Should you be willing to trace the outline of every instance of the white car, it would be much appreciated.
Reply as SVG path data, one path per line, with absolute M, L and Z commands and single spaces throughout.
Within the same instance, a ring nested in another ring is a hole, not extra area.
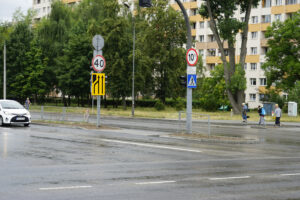
M 0 126 L 7 124 L 22 124 L 25 126 L 29 126 L 31 122 L 31 116 L 28 110 L 24 108 L 21 104 L 16 101 L 12 100 L 0 100 Z

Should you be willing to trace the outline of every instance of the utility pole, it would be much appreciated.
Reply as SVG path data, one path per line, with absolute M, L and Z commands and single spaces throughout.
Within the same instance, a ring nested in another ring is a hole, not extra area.
M 187 93 L 186 110 L 186 132 L 188 133 L 192 133 L 192 88 L 187 88 Z M 180 0 L 175 0 L 179 6 L 183 13 L 187 29 L 187 41 L 186 48 L 187 50 L 191 48 L 192 43 L 191 28 L 189 18 L 185 9 L 183 5 Z M 187 70 L 189 66 L 187 64 Z
M 132 3 L 132 17 L 133 33 L 133 53 L 132 64 L 133 62 L 132 69 L 132 117 L 134 117 L 135 107 L 135 97 L 134 93 L 135 87 L 135 36 L 136 38 L 135 33 L 135 24 L 134 7 L 134 0 Z M 126 2 L 122 4 L 130 10 L 130 5 Z
M 4 54 L 3 52 L 4 56 L 4 62 L 3 77 L 3 99 L 6 99 L 6 43 L 4 40 Z

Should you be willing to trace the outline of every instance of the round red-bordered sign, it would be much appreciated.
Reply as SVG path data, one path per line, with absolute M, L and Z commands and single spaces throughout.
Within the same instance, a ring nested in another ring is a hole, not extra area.
M 191 48 L 187 51 L 186 58 L 187 62 L 189 66 L 195 66 L 197 64 L 198 58 L 198 54 L 196 50 L 196 49 Z
M 105 68 L 106 66 L 106 62 L 105 58 L 101 55 L 96 55 L 92 60 L 92 66 L 94 70 L 94 71 L 98 72 L 102 72 Z

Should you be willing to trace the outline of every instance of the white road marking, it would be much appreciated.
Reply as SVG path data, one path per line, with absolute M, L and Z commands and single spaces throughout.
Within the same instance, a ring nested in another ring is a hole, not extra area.
M 168 146 L 158 145 L 143 143 L 132 142 L 117 140 L 105 139 L 101 139 L 102 141 L 107 142 L 123 144 L 127 144 L 131 145 L 142 146 L 152 148 L 167 149 L 171 150 L 184 151 L 190 152 L 201 153 L 202 151 L 190 149 L 181 148 Z
M 296 173 L 292 174 L 280 174 L 280 176 L 299 176 L 300 174 L 300 173 Z
M 92 186 L 68 186 L 66 187 L 55 187 L 49 188 L 51 187 L 47 188 L 39 188 L 39 190 L 60 190 L 75 189 L 81 189 L 88 188 L 92 188 Z
M 141 185 L 156 184 L 161 184 L 172 183 L 176 183 L 176 181 L 159 181 L 155 182 L 146 182 L 134 183 L 137 185 Z
M 246 179 L 251 177 L 249 176 L 242 176 L 238 177 L 228 177 L 214 178 L 209 178 L 209 180 L 223 180 L 238 179 Z

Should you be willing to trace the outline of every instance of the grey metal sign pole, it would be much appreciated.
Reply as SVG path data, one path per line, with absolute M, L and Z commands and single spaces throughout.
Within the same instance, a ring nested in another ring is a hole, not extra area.
M 102 49 L 104 46 L 104 40 L 102 36 L 100 35 L 95 35 L 93 38 L 93 39 L 92 43 L 95 49 L 93 52 L 93 55 L 94 57 L 98 55 L 102 55 Z M 97 127 L 100 127 L 100 120 L 101 114 L 100 116 L 101 106 L 101 98 L 98 94 L 97 99 Z
M 6 99 L 6 44 L 4 40 L 4 50 L 3 55 L 4 53 L 3 57 L 4 55 L 4 62 L 3 77 L 3 99 Z
M 188 133 L 192 133 L 192 88 L 187 88 L 187 93 L 186 110 L 186 132 Z M 187 41 L 186 48 L 187 50 L 191 48 L 192 41 L 191 32 L 191 27 L 190 23 L 189 18 L 185 9 L 183 5 L 180 0 L 175 0 L 179 6 L 183 13 L 185 21 L 187 28 Z M 187 65 L 187 71 L 189 66 L 190 65 Z

